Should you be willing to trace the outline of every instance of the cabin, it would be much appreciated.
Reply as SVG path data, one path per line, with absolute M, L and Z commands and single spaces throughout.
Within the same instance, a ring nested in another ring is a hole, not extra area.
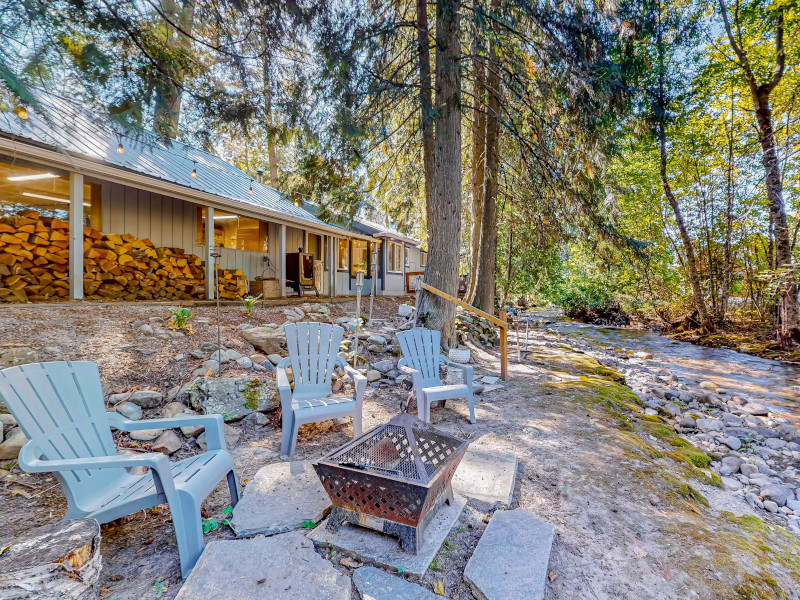
M 19 302 L 65 299 L 126 300 L 167 300 L 236 299 L 249 293 L 273 298 L 316 293 L 329 297 L 355 294 L 355 272 L 371 268 L 373 248 L 380 248 L 378 263 L 379 293 L 405 293 L 405 274 L 425 267 L 415 241 L 382 228 L 344 227 L 329 223 L 215 155 L 173 140 L 169 143 L 150 133 L 124 133 L 77 103 L 43 91 L 35 91 L 39 106 L 0 111 L 0 301 Z

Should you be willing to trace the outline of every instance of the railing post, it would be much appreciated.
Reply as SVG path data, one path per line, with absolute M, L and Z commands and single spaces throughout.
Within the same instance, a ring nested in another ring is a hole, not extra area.
M 501 363 L 501 379 L 504 381 L 508 381 L 508 341 L 507 332 L 508 328 L 507 321 L 507 315 L 506 311 L 502 310 L 499 313 L 499 318 L 507 324 L 500 327 Z

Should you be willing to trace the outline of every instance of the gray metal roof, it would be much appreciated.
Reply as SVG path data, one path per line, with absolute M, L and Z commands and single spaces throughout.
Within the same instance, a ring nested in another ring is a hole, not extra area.
M 0 135 L 49 147 L 60 152 L 92 159 L 157 180 L 179 185 L 189 189 L 237 202 L 245 209 L 259 212 L 271 217 L 283 215 L 304 221 L 313 226 L 345 232 L 343 228 L 326 223 L 294 203 L 275 189 L 253 180 L 249 175 L 217 156 L 173 140 L 169 146 L 158 135 L 147 132 L 134 137 L 117 131 L 101 115 L 94 114 L 79 104 L 41 90 L 32 90 L 46 114 L 40 114 L 32 108 L 27 108 L 28 120 L 23 120 L 12 112 L 0 111 Z M 116 149 L 121 142 L 125 151 L 121 154 Z M 190 177 L 194 167 L 197 171 L 197 178 Z M 252 184 L 253 194 L 248 193 Z

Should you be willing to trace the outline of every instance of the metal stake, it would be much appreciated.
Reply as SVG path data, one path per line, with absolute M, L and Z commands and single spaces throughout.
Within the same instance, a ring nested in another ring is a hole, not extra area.
M 356 275 L 356 289 L 357 293 L 356 316 L 356 330 L 354 344 L 354 351 L 353 368 L 358 369 L 357 365 L 359 337 L 361 325 L 360 310 L 361 296 L 364 280 L 365 271 L 358 271 Z
M 214 275 L 215 289 L 216 309 L 217 331 L 217 338 L 218 342 L 217 346 L 218 364 L 218 377 L 221 377 L 221 331 L 220 308 L 219 277 L 219 260 L 222 254 L 222 245 L 221 243 L 217 250 L 212 251 L 210 255 L 214 258 Z

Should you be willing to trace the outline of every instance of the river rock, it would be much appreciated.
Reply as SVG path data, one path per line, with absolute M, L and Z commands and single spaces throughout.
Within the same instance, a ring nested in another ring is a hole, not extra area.
M 671 416 L 675 417 L 681 414 L 683 411 L 682 407 L 674 402 L 669 402 L 659 408 Z
M 152 446 L 151 449 L 156 452 L 160 452 L 167 455 L 171 455 L 177 451 L 182 447 L 183 442 L 178 434 L 172 430 L 164 430 L 161 434 L 155 441 Z
M 272 380 L 255 377 L 245 378 L 200 378 L 195 385 L 189 392 L 191 406 L 205 414 L 222 414 L 227 421 L 238 420 L 255 411 L 268 411 L 277 408 L 280 404 L 276 383 Z
M 744 461 L 740 458 L 736 456 L 727 456 L 722 458 L 721 462 L 723 467 L 728 469 L 729 474 L 734 474 L 739 472 L 741 466 Z M 722 472 L 722 469 L 719 471 Z
M 160 407 L 163 402 L 163 395 L 159 392 L 151 390 L 142 390 L 131 393 L 112 394 L 109 398 L 109 403 L 114 404 L 121 402 L 130 402 L 137 405 L 141 408 L 148 409 Z
M 32 363 L 37 361 L 37 355 L 31 348 L 25 347 L 16 347 L 18 348 L 0 349 L 0 369 L 19 365 Z
M 758 466 L 750 463 L 742 463 L 740 466 L 740 471 L 744 476 L 749 477 L 758 473 Z
M 146 429 L 142 430 L 130 431 L 130 438 L 134 440 L 139 441 L 149 442 L 154 440 L 158 438 L 161 434 L 161 430 L 157 429 Z
M 237 444 L 241 435 L 239 430 L 225 423 L 224 428 L 224 437 L 227 449 L 229 450 Z M 207 451 L 206 433 L 202 432 L 196 439 L 198 445 L 203 451 Z
M 679 422 L 679 425 L 684 428 L 693 429 L 697 426 L 696 422 L 694 418 L 687 416 L 683 416 Z
M 650 408 L 646 408 L 645 411 L 644 410 L 646 416 L 657 416 L 659 412 L 654 409 Z
M 13 415 L 8 414 L 0 413 L 0 430 L 7 434 L 15 427 L 18 425 Z
M 373 363 L 373 368 L 381 373 L 386 373 L 394 368 L 394 364 L 391 360 L 387 359 Z
M 721 421 L 714 419 L 706 418 L 702 418 L 697 420 L 697 428 L 703 431 L 721 431 L 723 427 Z
M 285 337 L 284 333 L 273 328 L 267 327 L 254 327 L 246 330 L 240 331 L 240 336 L 256 348 L 260 352 L 268 356 L 274 354 L 283 355 L 287 354 L 284 349 Z
M 779 450 L 783 448 L 787 445 L 786 441 L 779 438 L 767 438 L 765 441 L 765 446 L 771 449 L 775 450 Z
M 366 374 L 367 381 L 370 383 L 379 381 L 381 378 L 381 372 L 374 369 L 369 369 Z
M 732 450 L 737 452 L 741 448 L 742 444 L 738 438 L 734 436 L 728 436 L 722 439 L 722 443 Z
M 115 407 L 115 411 L 124 417 L 129 420 L 139 420 L 143 417 L 143 412 L 141 407 L 131 402 L 123 402 Z
M 232 360 L 227 351 L 223 349 L 219 349 L 210 354 L 209 360 L 217 362 L 221 364 L 224 364 Z
M 270 354 L 267 358 L 269 359 L 268 360 L 273 366 L 277 366 L 279 364 L 283 357 L 279 354 Z
M 777 513 L 779 508 L 777 504 L 773 501 L 769 500 L 765 500 L 764 499 L 763 504 L 764 509 L 771 513 Z
M 756 416 L 768 416 L 768 409 L 764 406 L 757 403 L 750 402 L 741 407 L 741 410 L 751 415 Z
M 19 427 L 15 427 L 8 432 L 8 434 L 0 446 L 0 460 L 16 459 L 21 449 L 28 441 L 28 439 Z
M 742 427 L 743 423 L 742 419 L 734 415 L 730 414 L 724 414 L 721 418 L 723 424 L 727 427 Z
M 777 507 L 785 506 L 789 496 L 789 487 L 783 484 L 771 484 L 765 485 L 761 488 L 760 495 L 764 501 L 770 500 L 776 503 Z

